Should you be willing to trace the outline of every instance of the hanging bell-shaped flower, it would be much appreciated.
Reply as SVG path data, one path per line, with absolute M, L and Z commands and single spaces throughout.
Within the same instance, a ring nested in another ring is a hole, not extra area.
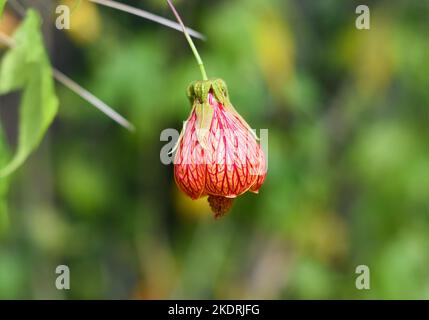
M 266 160 L 255 133 L 234 108 L 230 101 L 226 85 L 222 79 L 198 81 L 191 84 L 188 89 L 188 94 L 192 107 L 191 114 L 185 123 L 177 145 L 177 150 L 174 163 L 175 180 L 180 189 L 193 199 L 199 198 L 208 195 L 208 200 L 216 218 L 221 217 L 231 208 L 233 199 L 247 191 L 257 193 L 264 181 L 266 174 Z

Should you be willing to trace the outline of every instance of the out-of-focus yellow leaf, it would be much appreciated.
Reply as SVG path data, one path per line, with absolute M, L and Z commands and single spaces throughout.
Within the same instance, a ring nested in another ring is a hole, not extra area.
M 101 30 L 101 20 L 97 5 L 89 1 L 80 1 L 79 5 L 76 6 L 78 2 L 75 0 L 62 0 L 62 4 L 68 6 L 71 10 L 70 24 L 70 29 L 66 31 L 75 42 L 82 45 L 93 42 L 99 37 Z
M 370 96 L 384 91 L 390 83 L 394 69 L 394 52 L 392 34 L 393 29 L 389 20 L 383 16 L 375 13 L 372 21 L 374 21 L 370 30 L 359 30 L 355 28 L 349 29 L 341 36 L 340 41 L 339 57 L 340 63 L 344 63 L 347 68 L 350 69 L 354 77 L 356 86 L 360 93 Z
M 283 17 L 272 10 L 266 10 L 261 13 L 260 18 L 256 20 L 254 29 L 255 44 L 258 61 L 263 74 L 268 85 L 273 94 L 278 95 L 282 94 L 284 86 L 290 81 L 294 74 L 294 62 L 295 54 L 294 41 L 289 26 Z
M 210 218 L 211 216 L 211 209 L 208 202 L 206 197 L 195 200 L 193 200 L 187 196 L 176 187 L 178 186 L 174 186 L 174 201 L 176 209 L 180 216 L 184 218 L 193 220 L 197 220 L 203 217 Z

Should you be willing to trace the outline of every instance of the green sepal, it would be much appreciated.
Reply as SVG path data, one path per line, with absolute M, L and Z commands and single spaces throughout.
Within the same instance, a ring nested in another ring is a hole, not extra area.
M 214 108 L 208 104 L 210 103 L 199 103 L 195 102 L 196 124 L 196 130 L 197 138 L 201 146 L 205 149 L 208 147 L 208 137 L 210 132 L 210 128 L 214 113 Z
M 208 96 L 209 92 L 212 92 L 217 101 L 218 101 L 224 105 L 230 104 L 228 97 L 228 92 L 226 84 L 222 79 L 212 79 L 208 80 L 201 80 L 193 82 L 188 86 L 187 94 L 192 106 L 196 101 L 199 103 L 208 103 Z

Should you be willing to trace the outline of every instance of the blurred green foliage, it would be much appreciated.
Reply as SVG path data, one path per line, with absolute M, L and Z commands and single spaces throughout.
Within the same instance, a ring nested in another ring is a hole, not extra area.
M 18 144 L 16 152 L 10 161 L 0 168 L 0 179 L 4 178 L 14 172 L 18 167 L 22 165 L 33 150 L 37 148 L 45 133 L 56 115 L 58 107 L 58 100 L 55 94 L 51 68 L 44 45 L 43 38 L 40 29 L 41 21 L 38 13 L 33 10 L 28 10 L 26 17 L 14 35 L 12 46 L 5 55 L 0 64 L 0 94 L 10 93 L 19 89 L 23 91 L 19 114 L 19 131 Z
M 6 0 L 0 0 L 0 15 L 3 13 L 4 7 L 6 3 Z
M 137 126 L 133 135 L 113 123 L 64 87 L 57 87 L 60 104 L 59 115 L 42 146 L 13 177 L 8 195 L 9 213 L 5 218 L 0 208 L 0 298 L 255 298 L 276 299 L 383 298 L 429 298 L 429 70 L 425 60 L 429 55 L 429 1 L 371 1 L 371 30 L 355 29 L 355 1 L 208 0 L 204 1 L 176 1 L 186 24 L 207 35 L 207 42 L 197 42 L 210 77 L 222 77 L 228 84 L 233 104 L 253 128 L 269 128 L 268 177 L 259 195 L 247 194 L 238 199 L 229 215 L 214 222 L 205 200 L 191 201 L 176 190 L 171 166 L 161 165 L 159 134 L 166 128 L 180 129 L 190 110 L 184 91 L 190 82 L 199 78 L 199 72 L 183 36 L 179 33 L 128 15 L 86 3 L 73 13 L 70 33 L 55 31 L 52 59 L 57 67 L 121 112 Z M 55 290 L 55 266 L 67 264 L 71 271 L 71 291 Z M 371 269 L 371 289 L 359 291 L 355 286 L 355 267 L 364 264 Z M 138 1 L 137 6 L 173 18 L 163 1 Z

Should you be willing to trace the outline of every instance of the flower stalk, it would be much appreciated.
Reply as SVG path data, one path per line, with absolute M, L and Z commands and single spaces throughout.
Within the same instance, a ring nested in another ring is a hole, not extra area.
M 172 0 L 167 0 L 167 2 L 180 25 L 181 25 L 183 32 L 190 47 L 196 59 L 199 66 L 200 70 L 203 80 L 208 80 L 207 74 L 202 60 L 195 45 L 186 28 L 180 16 L 171 1 Z

